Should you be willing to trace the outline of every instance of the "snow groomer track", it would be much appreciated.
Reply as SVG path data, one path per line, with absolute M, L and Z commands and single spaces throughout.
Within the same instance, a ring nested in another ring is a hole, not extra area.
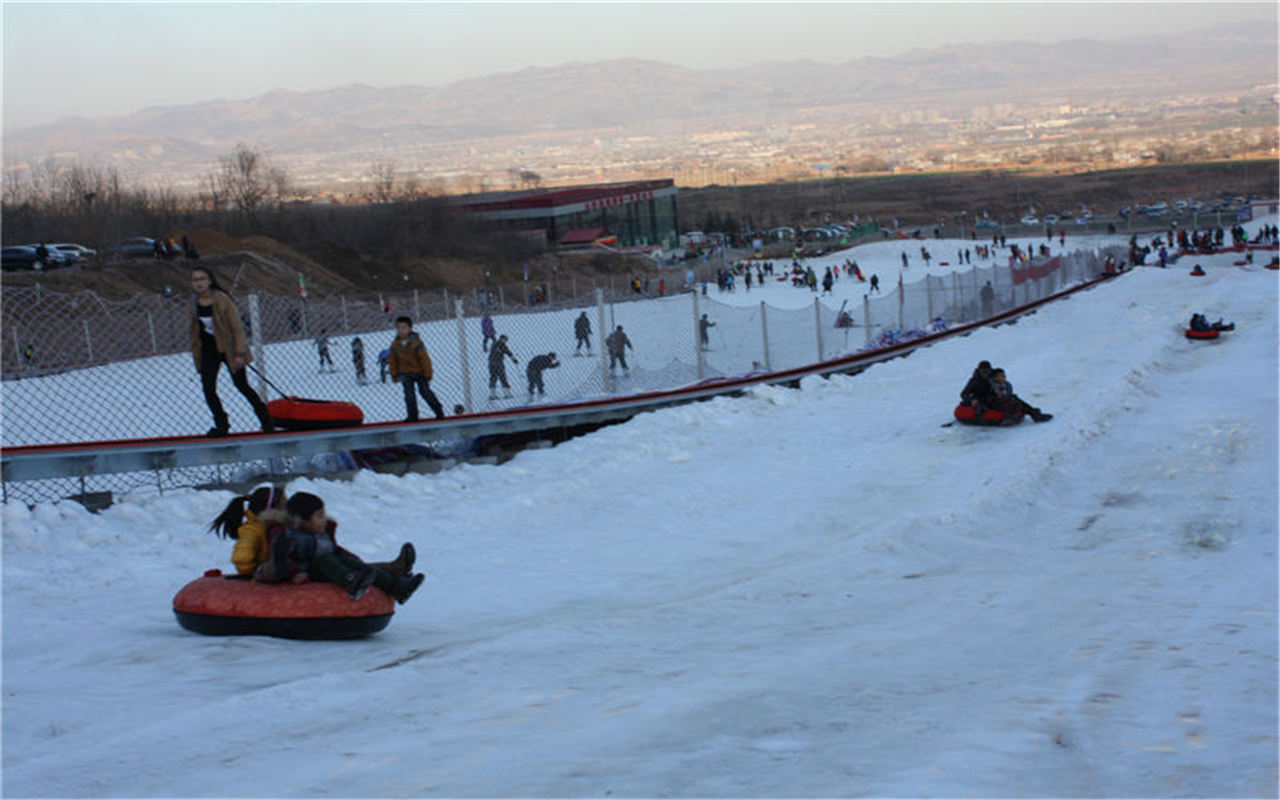
M 358 427 L 305 432 L 253 433 L 223 438 L 173 437 L 17 446 L 5 449 L 0 456 L 0 475 L 5 483 L 238 463 L 261 459 L 288 458 L 336 452 L 385 448 L 448 439 L 528 434 L 544 431 L 558 431 L 622 421 L 642 412 L 736 393 L 755 385 L 795 383 L 804 377 L 856 372 L 872 364 L 903 356 L 919 348 L 985 327 L 1009 322 L 1048 303 L 1089 288 L 1114 276 L 1104 275 L 984 319 L 894 345 L 777 372 L 761 372 L 708 380 L 681 388 L 484 413 L 463 414 L 435 421 L 370 423 Z

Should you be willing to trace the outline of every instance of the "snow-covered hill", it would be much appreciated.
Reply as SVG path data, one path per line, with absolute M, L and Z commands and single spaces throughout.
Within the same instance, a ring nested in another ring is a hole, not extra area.
M 229 568 L 229 544 L 203 532 L 230 494 L 192 490 L 127 497 L 97 516 L 73 504 L 3 507 L 3 793 L 14 797 L 523 796 L 1275 796 L 1277 785 L 1277 273 L 1207 257 L 1207 278 L 1188 278 L 1185 269 L 1141 269 L 1007 325 L 936 345 L 863 372 L 650 413 L 551 449 L 525 452 L 501 467 L 464 466 L 431 476 L 362 473 L 350 484 L 297 479 L 288 488 L 322 494 L 347 546 L 372 558 L 390 554 L 404 538 L 416 542 L 429 581 L 382 633 L 366 641 L 327 643 L 197 636 L 177 627 L 169 603 L 178 587 L 210 566 Z M 982 358 L 1006 368 L 1018 393 L 1057 416 L 1049 423 L 1006 429 L 943 428 L 965 378 Z M 1187 342 L 1180 328 L 1194 310 L 1235 321 L 1238 329 L 1213 342 Z

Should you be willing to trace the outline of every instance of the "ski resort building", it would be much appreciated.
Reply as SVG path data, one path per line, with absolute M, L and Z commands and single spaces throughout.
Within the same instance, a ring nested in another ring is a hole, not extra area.
M 552 245 L 589 243 L 614 238 L 619 248 L 650 246 L 674 247 L 678 236 L 677 189 L 672 179 L 587 185 L 544 190 L 509 192 L 462 198 L 459 205 L 502 229 L 544 236 Z

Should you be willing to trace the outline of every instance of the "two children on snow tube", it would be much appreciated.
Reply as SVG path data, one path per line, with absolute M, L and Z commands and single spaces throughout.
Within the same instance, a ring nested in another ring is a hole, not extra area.
M 422 573 L 413 574 L 412 569 L 416 554 L 412 543 L 404 543 L 395 561 L 366 564 L 357 556 L 335 544 L 336 523 L 325 515 L 323 501 L 317 495 L 300 492 L 288 498 L 281 487 L 264 486 L 245 496 L 233 498 L 224 510 L 210 525 L 210 530 L 225 538 L 236 539 L 232 559 L 239 574 L 263 582 L 288 582 L 326 581 L 336 583 L 347 591 L 352 600 L 359 600 L 371 586 L 377 586 L 402 605 L 426 579 Z

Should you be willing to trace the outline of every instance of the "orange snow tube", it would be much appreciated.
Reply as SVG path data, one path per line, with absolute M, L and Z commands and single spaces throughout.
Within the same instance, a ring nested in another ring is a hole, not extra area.
M 359 407 L 350 402 L 309 399 L 296 397 L 286 397 L 270 401 L 267 405 L 269 415 L 274 425 L 289 430 L 311 430 L 358 426 L 363 423 L 363 413 Z
M 1005 424 L 1005 415 L 1002 411 L 991 409 L 986 410 L 980 419 L 977 414 L 977 410 L 972 406 L 961 404 L 954 409 L 954 418 L 961 423 L 973 425 L 1000 425 Z
M 1220 334 L 1219 330 L 1215 329 L 1200 331 L 1188 329 L 1185 332 L 1186 338 L 1194 340 L 1209 340 L 1218 338 Z
M 394 612 L 394 601 L 378 588 L 371 588 L 361 600 L 352 601 L 346 591 L 332 583 L 314 581 L 300 584 L 256 582 L 241 576 L 224 576 L 215 568 L 183 587 L 173 598 L 173 609 L 179 623 L 185 629 L 205 635 L 259 635 L 297 639 L 347 639 L 367 636 L 386 628 Z

